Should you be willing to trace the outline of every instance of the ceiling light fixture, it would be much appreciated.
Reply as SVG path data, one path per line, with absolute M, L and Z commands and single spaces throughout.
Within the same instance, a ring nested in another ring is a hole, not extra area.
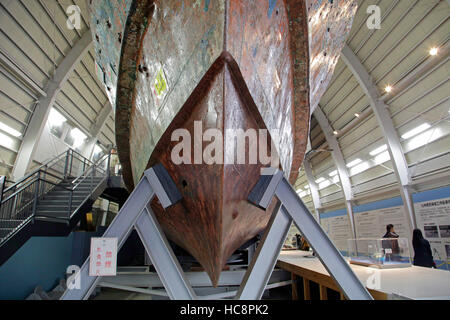
M 409 131 L 405 133 L 401 136 L 404 139 L 408 139 L 430 128 L 431 127 L 428 123 L 424 123 L 420 125 Z
M 360 173 L 365 171 L 370 168 L 368 162 L 363 162 L 359 164 L 350 169 L 350 175 L 352 176 Z
M 374 156 L 386 150 L 387 150 L 387 145 L 385 144 L 369 152 L 370 155 L 373 156 Z
M 350 168 L 355 166 L 362 162 L 362 160 L 358 158 L 354 160 L 347 164 L 348 165 L 346 166 Z
M 315 180 L 316 183 L 320 183 L 326 180 L 325 179 L 324 177 L 320 177 L 319 179 Z
M 434 47 L 430 49 L 429 54 L 432 56 L 436 56 L 438 53 L 438 48 L 436 47 Z
M 5 124 L 1 122 L 0 123 L 0 130 L 1 130 L 11 135 L 16 137 L 20 137 L 21 135 L 22 134 L 18 131 Z
M 330 180 L 326 180 L 320 183 L 319 184 L 318 189 L 320 190 L 325 188 L 329 186 L 330 184 L 331 186 L 331 182 Z
M 338 174 L 337 170 L 335 170 L 331 172 L 328 174 L 330 177 L 336 176 Z
M 385 151 L 377 155 L 374 159 L 375 164 L 379 165 L 390 160 L 390 156 L 388 151 Z

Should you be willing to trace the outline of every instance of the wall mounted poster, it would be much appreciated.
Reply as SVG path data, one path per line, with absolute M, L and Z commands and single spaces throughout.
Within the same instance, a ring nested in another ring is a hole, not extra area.
M 348 217 L 345 213 L 344 215 L 340 215 L 329 217 L 321 217 L 320 222 L 321 225 L 324 230 L 337 248 L 338 250 L 343 251 L 348 251 L 348 245 L 347 240 L 349 239 L 349 235 L 351 235 L 351 229 Z
M 450 261 L 450 198 L 440 199 L 415 203 L 415 210 L 417 226 L 421 229 L 424 236 L 430 243 L 434 260 L 439 264 L 438 267 L 448 269 L 448 261 Z

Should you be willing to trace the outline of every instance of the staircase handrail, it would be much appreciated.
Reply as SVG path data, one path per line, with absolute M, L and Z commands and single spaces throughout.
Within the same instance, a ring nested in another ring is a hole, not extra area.
M 42 170 L 44 167 L 48 167 L 50 163 L 56 160 L 60 160 L 60 157 L 63 155 L 67 154 L 67 151 L 64 151 L 64 152 L 52 158 L 47 160 L 40 166 L 34 170 L 24 176 L 17 181 L 15 183 L 8 187 L 3 190 L 3 193 L 5 193 L 12 189 L 21 183 L 37 173 L 37 172 L 42 171 Z
M 89 198 L 94 190 L 94 185 L 93 180 L 96 170 L 96 168 L 100 168 L 100 164 L 106 160 L 108 161 L 107 164 L 107 169 L 106 169 L 104 174 L 104 178 L 108 178 L 109 176 L 109 163 L 111 155 L 111 152 L 105 155 L 97 161 L 96 160 L 95 164 L 90 167 L 86 170 L 86 174 L 82 174 L 81 176 L 74 180 L 74 183 L 77 179 L 81 179 L 75 183 L 72 189 L 69 202 L 68 214 L 70 218 L 74 215 L 82 204 L 79 205 L 72 213 L 73 191 L 75 191 L 80 184 L 89 177 L 91 178 L 91 185 L 90 192 L 88 196 L 86 196 L 86 199 Z
M 20 179 L 12 185 L 5 189 L 6 176 L 0 177 L 0 219 L 14 219 L 22 221 L 20 227 L 36 218 L 38 201 L 46 194 L 56 188 L 65 190 L 69 192 L 69 204 L 67 218 L 70 219 L 79 209 L 83 204 L 92 194 L 100 182 L 94 184 L 94 178 L 96 174 L 104 179 L 108 178 L 110 171 L 109 165 L 110 165 L 111 150 L 105 155 L 95 162 L 86 158 L 76 151 L 69 148 L 68 150 L 46 161 L 40 166 Z M 72 213 L 72 204 L 75 191 L 79 185 L 89 177 L 91 178 L 90 191 L 86 198 Z M 82 166 L 75 167 L 76 171 L 80 169 L 84 171 L 72 181 L 72 186 L 68 187 L 60 184 L 70 178 L 72 178 L 73 160 L 79 161 Z M 65 164 L 60 168 L 51 168 L 59 161 L 64 160 L 65 156 Z M 6 238 L 2 239 L 1 244 L 12 234 L 18 232 L 14 229 Z M 106 170 L 101 167 L 102 163 L 106 165 L 105 161 L 108 161 Z M 55 179 L 48 179 L 50 177 Z
M 81 182 L 85 180 L 92 171 L 99 168 L 99 164 L 109 157 L 110 157 L 111 154 L 105 154 L 101 159 L 97 160 L 94 164 L 90 166 L 78 177 L 74 180 L 72 182 L 73 186 L 72 190 L 75 190 Z

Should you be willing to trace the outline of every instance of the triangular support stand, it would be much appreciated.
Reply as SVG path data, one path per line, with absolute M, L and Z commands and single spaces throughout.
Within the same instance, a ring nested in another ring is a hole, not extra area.
M 165 210 L 181 200 L 181 196 L 169 174 L 162 165 L 159 164 L 145 171 L 144 175 L 102 237 L 117 237 L 119 250 L 122 247 L 132 230 L 136 230 L 165 288 L 170 299 L 190 300 L 197 298 L 168 242 L 150 206 L 152 200 L 155 195 Z M 77 300 L 88 299 L 102 277 L 89 276 L 89 257 L 85 262 L 76 276 L 76 282 L 80 284 L 80 288 L 67 289 L 60 300 Z
M 254 300 L 261 298 L 271 275 L 292 221 L 296 224 L 328 271 L 348 299 L 372 299 L 372 297 L 353 272 L 347 263 L 306 207 L 284 176 L 282 171 L 277 171 L 271 175 L 262 175 L 250 195 L 248 201 L 265 210 L 270 204 L 274 196 L 278 197 L 278 202 L 261 242 L 244 277 L 235 299 Z M 145 171 L 144 176 L 129 197 L 109 227 L 102 237 L 117 237 L 119 250 L 122 247 L 132 230 L 136 229 L 170 299 L 192 300 L 197 298 L 166 238 L 149 204 L 155 195 L 165 209 L 181 200 L 181 196 L 169 174 L 162 165 L 159 164 Z M 77 300 L 88 299 L 102 277 L 89 276 L 89 257 L 76 275 L 76 283 L 80 284 L 79 288 L 67 289 L 60 300 Z
M 265 211 L 272 201 L 273 197 L 277 197 L 278 201 L 267 228 L 241 284 L 236 299 L 247 300 L 261 299 L 270 276 L 276 263 L 283 244 L 293 221 L 303 235 L 314 250 L 324 266 L 342 291 L 347 299 L 372 300 L 373 298 L 354 273 L 346 261 L 299 197 L 289 182 L 284 176 L 282 171 L 277 170 L 272 174 L 262 175 L 250 194 L 248 200 Z

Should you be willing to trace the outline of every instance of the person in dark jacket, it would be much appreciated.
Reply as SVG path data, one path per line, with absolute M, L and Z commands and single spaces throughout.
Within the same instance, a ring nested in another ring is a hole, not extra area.
M 386 260 L 391 261 L 395 261 L 397 257 L 400 252 L 397 240 L 383 240 L 382 242 L 382 246 L 385 250 L 385 254 Z M 394 226 L 395 225 L 389 224 L 386 227 L 386 232 L 383 238 L 390 238 L 395 239 L 399 238 L 399 235 L 395 233 Z
M 399 238 L 399 235 L 395 233 L 394 226 L 395 225 L 389 224 L 386 226 L 386 230 L 387 230 L 383 238 Z
M 423 237 L 422 233 L 420 229 L 413 229 L 413 237 L 412 242 L 415 254 L 414 255 L 414 260 L 413 264 L 416 266 L 429 267 L 429 268 L 433 267 L 436 268 L 435 262 L 433 260 L 432 251 L 429 242 L 425 239 Z

